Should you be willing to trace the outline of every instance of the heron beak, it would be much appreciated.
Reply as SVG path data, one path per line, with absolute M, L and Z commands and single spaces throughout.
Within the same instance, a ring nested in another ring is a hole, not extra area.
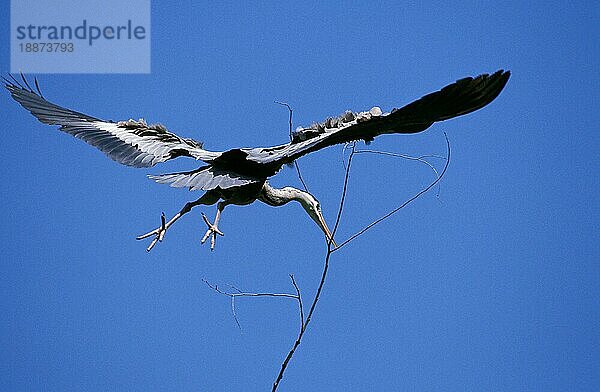
M 331 242 L 334 246 L 336 249 L 338 247 L 335 241 L 332 236 L 331 232 L 328 227 L 322 214 L 321 213 L 317 213 L 316 215 L 317 219 L 315 219 L 316 222 L 325 234 L 328 241 L 332 241 Z

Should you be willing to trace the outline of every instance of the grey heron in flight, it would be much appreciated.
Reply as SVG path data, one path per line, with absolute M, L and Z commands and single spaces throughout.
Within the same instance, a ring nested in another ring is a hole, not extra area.
M 309 153 L 334 145 L 358 140 L 371 141 L 378 135 L 399 133 L 406 134 L 421 132 L 430 127 L 433 123 L 473 112 L 492 102 L 500 93 L 509 79 L 510 71 L 500 70 L 494 73 L 464 78 L 398 109 L 385 114 L 377 107 L 358 113 L 348 111 L 343 114 L 295 131 L 289 143 L 271 147 L 237 148 L 221 152 L 206 150 L 200 142 L 175 135 L 159 124 L 149 125 L 142 119 L 115 122 L 103 120 L 62 107 L 47 101 L 42 94 L 36 78 L 34 90 L 22 75 L 22 83 L 11 76 L 12 81 L 4 78 L 5 86 L 15 100 L 44 124 L 58 125 L 60 130 L 70 134 L 97 148 L 119 163 L 134 167 L 147 167 L 179 157 L 188 157 L 205 162 L 203 166 L 191 171 L 149 176 L 154 181 L 176 187 L 206 191 L 201 197 L 187 204 L 167 222 L 162 214 L 160 226 L 136 239 L 152 238 L 147 250 L 151 250 L 158 241 L 162 241 L 167 230 L 180 218 L 196 206 L 218 204 L 215 218 L 212 223 L 202 214 L 208 228 L 201 242 L 211 239 L 211 250 L 215 247 L 216 235 L 224 235 L 217 226 L 223 210 L 227 205 L 246 205 L 258 200 L 271 206 L 280 206 L 292 201 L 298 201 L 310 217 L 324 233 L 328 241 L 335 242 L 323 216 L 318 200 L 310 193 L 290 187 L 278 189 L 269 185 L 268 178 L 276 174 L 282 167 Z

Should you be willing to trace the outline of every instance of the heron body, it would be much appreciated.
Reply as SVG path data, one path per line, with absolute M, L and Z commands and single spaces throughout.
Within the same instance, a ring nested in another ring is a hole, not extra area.
M 206 192 L 198 199 L 188 203 L 167 222 L 163 215 L 159 228 L 138 237 L 138 239 L 153 237 L 147 250 L 151 250 L 158 241 L 162 241 L 167 229 L 182 216 L 198 205 L 217 205 L 217 213 L 212 223 L 202 214 L 208 229 L 201 242 L 211 239 L 211 250 L 215 247 L 216 235 L 224 235 L 217 227 L 223 209 L 229 204 L 246 205 L 258 200 L 270 206 L 280 206 L 292 201 L 298 201 L 323 232 L 328 240 L 334 242 L 321 210 L 318 200 L 310 193 L 290 187 L 279 189 L 272 187 L 267 180 L 278 172 L 282 167 L 309 153 L 334 145 L 359 140 L 370 141 L 380 134 L 405 134 L 421 132 L 436 122 L 467 114 L 486 106 L 498 96 L 508 81 L 511 72 L 500 70 L 490 75 L 486 74 L 462 79 L 400 108 L 384 114 L 378 107 L 359 113 L 348 111 L 339 116 L 295 130 L 291 142 L 272 147 L 236 148 L 221 152 L 206 150 L 201 142 L 176 135 L 160 124 L 148 125 L 144 120 L 106 121 L 53 104 L 45 99 L 36 80 L 34 90 L 22 75 L 22 83 L 11 76 L 12 80 L 4 79 L 5 85 L 13 98 L 43 123 L 53 125 L 99 149 L 112 159 L 124 165 L 136 167 L 150 167 L 174 158 L 187 157 L 202 161 L 206 164 L 192 171 L 148 176 L 159 183 Z

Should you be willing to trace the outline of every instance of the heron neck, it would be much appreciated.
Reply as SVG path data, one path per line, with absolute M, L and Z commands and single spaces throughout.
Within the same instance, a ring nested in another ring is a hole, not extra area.
M 286 204 L 291 201 L 297 201 L 299 202 L 305 199 L 306 197 L 304 192 L 295 188 L 289 187 L 281 188 L 281 189 L 272 187 L 268 182 L 265 182 L 259 196 L 259 199 L 269 205 L 274 206 L 280 206 Z

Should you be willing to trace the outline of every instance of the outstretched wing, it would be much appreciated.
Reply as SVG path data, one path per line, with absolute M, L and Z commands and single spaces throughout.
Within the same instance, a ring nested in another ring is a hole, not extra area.
M 106 121 L 64 108 L 47 101 L 42 95 L 36 80 L 36 92 L 32 89 L 23 76 L 23 85 L 15 79 L 11 81 L 3 78 L 6 87 L 14 99 L 43 123 L 51 125 L 59 125 L 61 130 L 78 138 L 99 149 L 112 159 L 122 164 L 135 167 L 150 167 L 158 163 L 181 156 L 186 156 L 209 162 L 221 154 L 203 150 L 201 143 L 192 139 L 182 138 L 170 132 L 161 124 L 149 125 L 142 119 L 138 121 L 131 120 L 118 122 Z
M 474 78 L 470 77 L 459 80 L 443 88 L 439 91 L 429 94 L 399 109 L 395 109 L 388 113 L 383 113 L 376 107 L 367 112 L 357 113 L 347 112 L 337 118 L 331 118 L 306 128 L 300 128 L 294 133 L 292 142 L 284 145 L 266 148 L 242 149 L 247 155 L 247 160 L 262 164 L 289 163 L 306 154 L 332 145 L 359 140 L 371 141 L 377 136 L 383 134 L 420 132 L 430 127 L 433 123 L 470 113 L 487 105 L 499 95 L 509 78 L 511 72 L 500 70 L 491 75 L 483 74 Z
M 259 183 L 265 180 L 256 177 L 240 175 L 229 170 L 224 170 L 211 166 L 205 166 L 193 171 L 158 175 L 149 175 L 148 177 L 158 183 L 164 184 L 168 184 L 172 187 L 182 188 L 186 187 L 193 191 L 198 190 L 210 191 L 217 188 L 226 189 Z

